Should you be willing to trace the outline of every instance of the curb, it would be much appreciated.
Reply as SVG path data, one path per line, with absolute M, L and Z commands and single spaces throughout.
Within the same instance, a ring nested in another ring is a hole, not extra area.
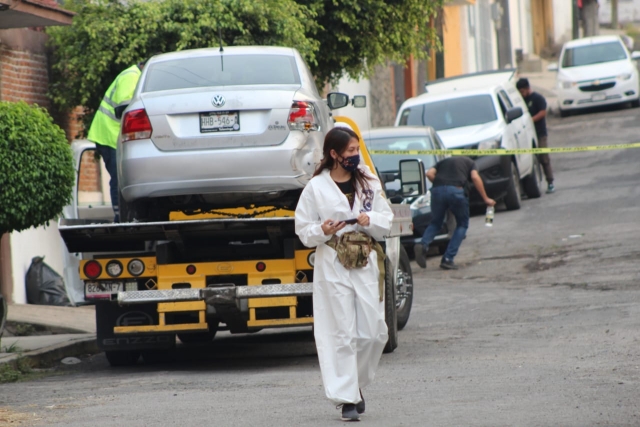
M 85 354 L 95 354 L 101 352 L 97 345 L 96 336 L 91 337 L 79 338 L 70 341 L 19 354 L 17 353 L 9 357 L 0 360 L 0 365 L 9 363 L 15 367 L 18 360 L 28 360 L 33 368 L 39 368 L 50 367 L 57 361 L 67 357 L 77 356 Z

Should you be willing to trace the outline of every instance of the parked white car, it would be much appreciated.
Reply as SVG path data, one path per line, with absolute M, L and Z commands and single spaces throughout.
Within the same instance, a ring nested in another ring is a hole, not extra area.
M 636 51 L 630 54 L 621 38 L 617 36 L 596 36 L 575 40 L 565 43 L 561 52 L 558 63 L 550 64 L 548 70 L 557 72 L 557 85 L 558 105 L 561 116 L 565 117 L 573 110 L 590 107 L 630 102 L 635 107 L 640 106 L 640 92 L 638 70 L 634 60 L 640 59 L 640 52 Z
M 474 157 L 488 195 L 495 200 L 503 200 L 508 210 L 520 209 L 521 188 L 530 199 L 540 197 L 540 170 L 536 157 L 530 153 L 512 156 L 482 156 L 482 149 L 529 149 L 537 146 L 537 138 L 534 125 L 525 103 L 513 82 L 516 70 L 498 70 L 436 80 L 425 85 L 426 93 L 407 100 L 402 104 L 396 119 L 395 126 L 430 126 L 435 129 L 447 149 L 478 149 L 478 157 Z M 470 193 L 471 204 L 484 204 L 476 190 Z

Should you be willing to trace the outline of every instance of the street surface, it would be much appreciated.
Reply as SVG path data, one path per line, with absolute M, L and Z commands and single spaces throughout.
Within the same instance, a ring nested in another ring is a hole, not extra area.
M 367 409 L 360 425 L 376 426 L 576 426 L 640 426 L 640 225 L 640 148 L 635 150 L 563 154 L 552 157 L 557 193 L 534 200 L 523 200 L 522 210 L 510 212 L 498 208 L 492 228 L 485 228 L 483 215 L 474 216 L 457 260 L 464 268 L 458 271 L 437 270 L 439 258 L 429 258 L 427 271 L 413 263 L 416 292 L 410 322 L 400 335 L 400 347 L 392 354 L 383 356 L 376 381 L 364 391 Z M 309 330 L 265 331 L 246 336 L 219 335 L 213 347 L 193 355 L 181 350 L 176 362 L 119 369 L 109 368 L 103 353 L 61 370 L 63 374 L 29 382 L 0 385 L 0 408 L 9 409 L 27 426 L 101 427 L 106 426 L 340 426 L 339 413 L 324 397 L 313 340 Z M 640 109 L 619 109 L 549 120 L 551 146 L 578 146 L 640 142 Z

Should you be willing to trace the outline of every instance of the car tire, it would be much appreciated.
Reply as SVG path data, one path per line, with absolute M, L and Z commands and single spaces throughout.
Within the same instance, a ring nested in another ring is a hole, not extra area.
M 520 180 L 518 170 L 515 164 L 512 161 L 511 165 L 511 169 L 510 173 L 511 177 L 507 189 L 507 193 L 504 199 L 505 206 L 507 210 L 517 210 L 521 208 L 521 203 Z
M 393 276 L 394 272 L 391 269 L 390 263 L 388 259 L 385 259 L 385 269 L 384 298 L 385 320 L 388 330 L 388 340 L 383 350 L 383 353 L 392 353 L 398 346 L 398 326 L 396 298 L 397 290 L 393 284 Z
M 525 193 L 528 198 L 531 199 L 539 198 L 541 196 L 540 183 L 539 176 L 540 178 L 540 165 L 538 159 L 535 154 L 533 157 L 533 165 L 532 172 L 522 180 L 522 185 Z
M 397 329 L 402 330 L 408 322 L 410 316 L 412 305 L 414 291 L 412 271 L 410 261 L 407 253 L 403 246 L 400 248 L 399 267 L 397 271 L 397 280 L 396 285 L 397 289 L 397 299 L 396 303 L 397 309 Z
M 141 352 L 137 351 L 105 351 L 106 357 L 109 363 L 113 367 L 117 367 L 130 366 L 135 365 L 140 357 Z
M 571 112 L 567 110 L 565 110 L 559 109 L 559 113 L 560 117 L 564 118 L 570 116 L 571 114 Z
M 631 102 L 631 108 L 636 108 L 640 107 L 640 97 L 639 99 L 632 101 Z

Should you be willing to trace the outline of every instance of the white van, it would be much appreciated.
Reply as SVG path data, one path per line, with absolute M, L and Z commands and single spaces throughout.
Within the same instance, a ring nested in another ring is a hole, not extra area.
M 447 149 L 477 149 L 480 155 L 474 158 L 488 195 L 495 200 L 503 200 L 508 210 L 520 209 L 522 189 L 528 198 L 540 197 L 541 168 L 533 154 L 524 154 L 513 156 L 481 156 L 482 149 L 512 149 L 537 147 L 537 138 L 534 125 L 525 103 L 514 84 L 515 69 L 470 74 L 437 80 L 425 84 L 426 93 L 407 100 L 402 104 L 395 122 L 395 126 L 431 126 L 435 129 Z M 469 196 L 472 204 L 484 203 L 474 189 Z

